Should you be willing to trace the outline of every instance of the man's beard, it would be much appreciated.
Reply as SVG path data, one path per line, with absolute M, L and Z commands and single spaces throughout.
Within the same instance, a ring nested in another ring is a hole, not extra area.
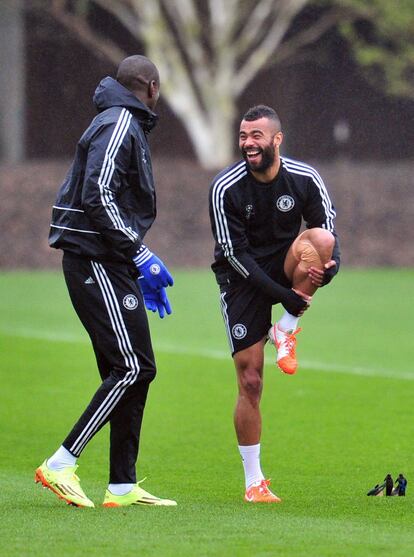
M 267 171 L 273 164 L 275 160 L 275 148 L 272 142 L 271 144 L 260 150 L 261 158 L 261 162 L 258 164 L 251 165 L 247 157 L 246 153 L 244 149 L 242 151 L 242 155 L 251 171 L 262 173 Z

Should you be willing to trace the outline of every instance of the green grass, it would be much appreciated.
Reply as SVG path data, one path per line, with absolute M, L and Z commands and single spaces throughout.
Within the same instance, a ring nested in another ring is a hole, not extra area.
M 137 475 L 149 477 L 144 485 L 151 492 L 178 500 L 177 508 L 149 508 L 104 509 L 100 507 L 107 481 L 107 428 L 98 434 L 85 450 L 79 462 L 83 488 L 97 504 L 97 509 L 73 509 L 33 483 L 34 468 L 59 445 L 99 383 L 91 347 L 69 303 L 62 276 L 58 273 L 0 273 L 0 343 L 1 365 L 0 415 L 1 424 L 0 451 L 1 554 L 7 556 L 35 555 L 100 556 L 316 556 L 410 556 L 414 555 L 413 505 L 414 371 L 412 360 L 414 270 L 343 270 L 332 285 L 316 294 L 313 307 L 303 318 L 298 350 L 301 368 L 295 377 L 282 376 L 274 367 L 272 348 L 268 347 L 262 410 L 263 414 L 262 465 L 284 503 L 273 506 L 250 506 L 242 502 L 243 476 L 232 425 L 236 383 L 219 310 L 216 286 L 208 272 L 175 272 L 176 284 L 170 293 L 175 314 L 164 320 L 150 316 L 159 374 L 151 389 L 144 421 Z M 365 493 L 388 473 L 404 472 L 409 481 L 406 498 L 370 498 Z

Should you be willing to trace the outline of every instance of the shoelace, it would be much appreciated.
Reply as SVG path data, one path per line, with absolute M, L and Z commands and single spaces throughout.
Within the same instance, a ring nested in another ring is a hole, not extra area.
M 144 477 L 144 478 L 136 483 L 136 485 L 140 488 L 141 492 L 141 495 L 145 497 L 148 497 L 154 500 L 159 500 L 160 498 L 153 495 L 143 489 L 140 485 L 142 483 L 148 478 L 146 477 Z
M 267 495 L 271 496 L 272 495 L 270 491 L 268 486 L 270 485 L 270 479 L 266 480 L 265 478 L 261 483 L 259 487 L 259 490 L 261 494 Z
M 286 335 L 286 340 L 285 338 L 284 344 L 286 344 L 287 349 L 289 353 L 290 354 L 294 353 L 296 344 L 296 336 L 301 330 L 301 328 L 298 328 L 297 330 L 292 333 L 285 333 Z

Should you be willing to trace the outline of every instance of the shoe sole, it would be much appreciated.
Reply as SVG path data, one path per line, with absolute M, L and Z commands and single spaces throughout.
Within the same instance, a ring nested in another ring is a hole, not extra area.
M 89 508 L 85 505 L 82 505 L 78 503 L 72 501 L 66 498 L 53 487 L 46 479 L 40 469 L 37 469 L 35 473 L 35 477 L 34 479 L 35 483 L 40 483 L 44 489 L 48 489 L 54 493 L 57 497 L 64 501 L 69 505 L 79 508 Z
M 276 364 L 280 371 L 285 374 L 289 375 L 293 375 L 296 373 L 298 366 L 296 360 L 296 367 L 292 368 L 289 370 L 283 369 L 281 362 L 288 356 L 286 356 L 277 361 L 276 359 Z M 278 346 L 275 342 L 276 349 L 278 350 Z
M 287 371 L 282 368 L 279 364 L 280 363 L 276 362 L 277 366 L 279 369 L 281 373 L 289 375 L 294 375 L 296 373 L 297 369 L 297 368 L 292 371 Z
M 113 502 L 103 503 L 102 506 L 108 508 L 116 508 L 130 506 L 136 505 L 149 506 L 177 506 L 177 504 L 154 503 L 148 502 L 140 502 L 136 501 L 138 502 L 131 503 L 127 505 L 123 505 L 116 503 Z
M 251 500 L 244 498 L 244 500 L 246 503 L 250 503 L 257 504 L 264 503 L 268 504 L 273 503 L 280 503 L 283 501 L 279 498 L 271 500 L 267 500 L 257 501 Z

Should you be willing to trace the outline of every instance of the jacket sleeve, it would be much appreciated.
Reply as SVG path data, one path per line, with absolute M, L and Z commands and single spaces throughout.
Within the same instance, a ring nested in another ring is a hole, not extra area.
M 127 111 L 123 109 L 117 121 L 100 127 L 90 141 L 88 150 L 82 194 L 82 208 L 106 241 L 131 258 L 143 244 L 137 231 L 132 228 L 126 216 L 119 207 L 117 199 L 120 192 L 120 187 L 129 171 L 131 156 L 132 142 L 129 130 L 132 115 Z
M 307 228 L 313 228 L 317 227 L 327 229 L 333 234 L 335 241 L 332 258 L 336 263 L 336 273 L 339 269 L 340 263 L 340 249 L 338 237 L 335 227 L 335 222 L 336 212 L 323 181 L 319 174 L 314 169 L 312 173 L 312 178 L 309 178 L 308 187 L 308 197 L 303 214 L 304 219 L 306 223 Z
M 254 259 L 248 252 L 248 241 L 246 236 L 244 223 L 238 212 L 233 205 L 227 191 L 221 191 L 213 185 L 210 191 L 210 212 L 213 234 L 225 257 L 231 266 L 245 279 L 257 287 L 269 297 L 274 304 L 284 299 L 287 289 L 272 280 L 259 266 Z

